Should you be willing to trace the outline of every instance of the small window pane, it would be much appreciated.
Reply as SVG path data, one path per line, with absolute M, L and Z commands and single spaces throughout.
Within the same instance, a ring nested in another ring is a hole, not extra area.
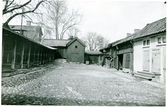
M 165 43 L 166 43 L 166 37 L 162 37 L 162 42 Z
M 143 46 L 147 45 L 146 44 L 146 41 L 143 41 Z
M 160 36 L 157 40 L 158 44 L 161 44 L 161 38 Z
M 150 40 L 147 40 L 147 45 L 150 45 Z

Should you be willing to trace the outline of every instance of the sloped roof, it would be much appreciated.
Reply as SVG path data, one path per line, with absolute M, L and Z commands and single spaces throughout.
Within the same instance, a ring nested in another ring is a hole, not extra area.
M 15 32 L 10 29 L 3 27 L 3 30 L 5 30 L 18 36 L 23 38 L 27 39 L 27 40 L 39 45 L 40 45 L 49 49 L 56 50 L 58 49 L 56 48 L 54 48 L 43 44 L 37 43 L 39 42 L 34 41 L 31 39 L 25 36 L 22 36 L 22 35 Z
M 137 32 L 132 34 L 132 35 L 126 37 L 115 43 L 113 43 L 113 46 L 115 46 L 122 43 L 132 40 L 134 40 L 138 38 L 145 37 L 143 36 L 148 36 L 152 34 L 160 33 L 161 32 L 166 31 L 166 18 L 166 17 L 159 20 L 146 25 L 144 28 Z
M 81 46 L 82 44 L 85 48 L 85 44 L 77 37 L 76 37 L 73 39 L 68 43 L 67 42 L 67 46 L 71 45 L 71 44 L 77 40 L 77 41 L 81 43 Z
M 85 51 L 86 54 L 93 55 L 99 55 L 104 54 L 99 51 Z
M 67 40 L 63 39 L 59 40 L 61 39 L 57 40 L 59 39 L 44 39 L 42 43 L 49 46 L 60 47 L 66 47 L 67 43 L 71 41 L 72 40 Z
M 28 31 L 35 31 L 39 32 L 40 35 L 43 35 L 42 30 L 40 26 L 32 26 L 22 25 L 22 28 L 21 27 L 21 25 L 9 25 L 10 29 L 16 31 L 20 30 L 23 29 L 21 30 Z
M 166 17 L 159 20 L 148 24 L 136 35 L 134 35 L 133 39 L 142 38 L 140 37 L 148 36 L 152 34 L 154 34 L 166 31 L 166 18 Z

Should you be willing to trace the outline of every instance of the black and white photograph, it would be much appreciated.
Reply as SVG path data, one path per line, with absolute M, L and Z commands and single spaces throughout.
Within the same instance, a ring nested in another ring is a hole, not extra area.
M 166 9 L 167 5 L 165 0 L 90 0 L 2 0 L 0 4 L 2 8 L 1 49 L 1 105 L 24 106 L 110 106 L 166 106 L 166 17 L 167 13 Z

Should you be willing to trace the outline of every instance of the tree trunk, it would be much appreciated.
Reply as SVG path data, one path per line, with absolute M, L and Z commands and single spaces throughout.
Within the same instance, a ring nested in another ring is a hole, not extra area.
M 55 27 L 56 27 L 56 39 L 59 39 L 58 27 L 57 23 Z

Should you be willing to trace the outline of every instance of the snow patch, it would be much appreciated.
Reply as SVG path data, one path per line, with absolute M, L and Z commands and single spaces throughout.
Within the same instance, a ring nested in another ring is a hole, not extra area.
M 73 89 L 72 87 L 66 86 L 66 87 L 69 91 L 77 96 L 82 97 L 82 94 L 81 94 Z

